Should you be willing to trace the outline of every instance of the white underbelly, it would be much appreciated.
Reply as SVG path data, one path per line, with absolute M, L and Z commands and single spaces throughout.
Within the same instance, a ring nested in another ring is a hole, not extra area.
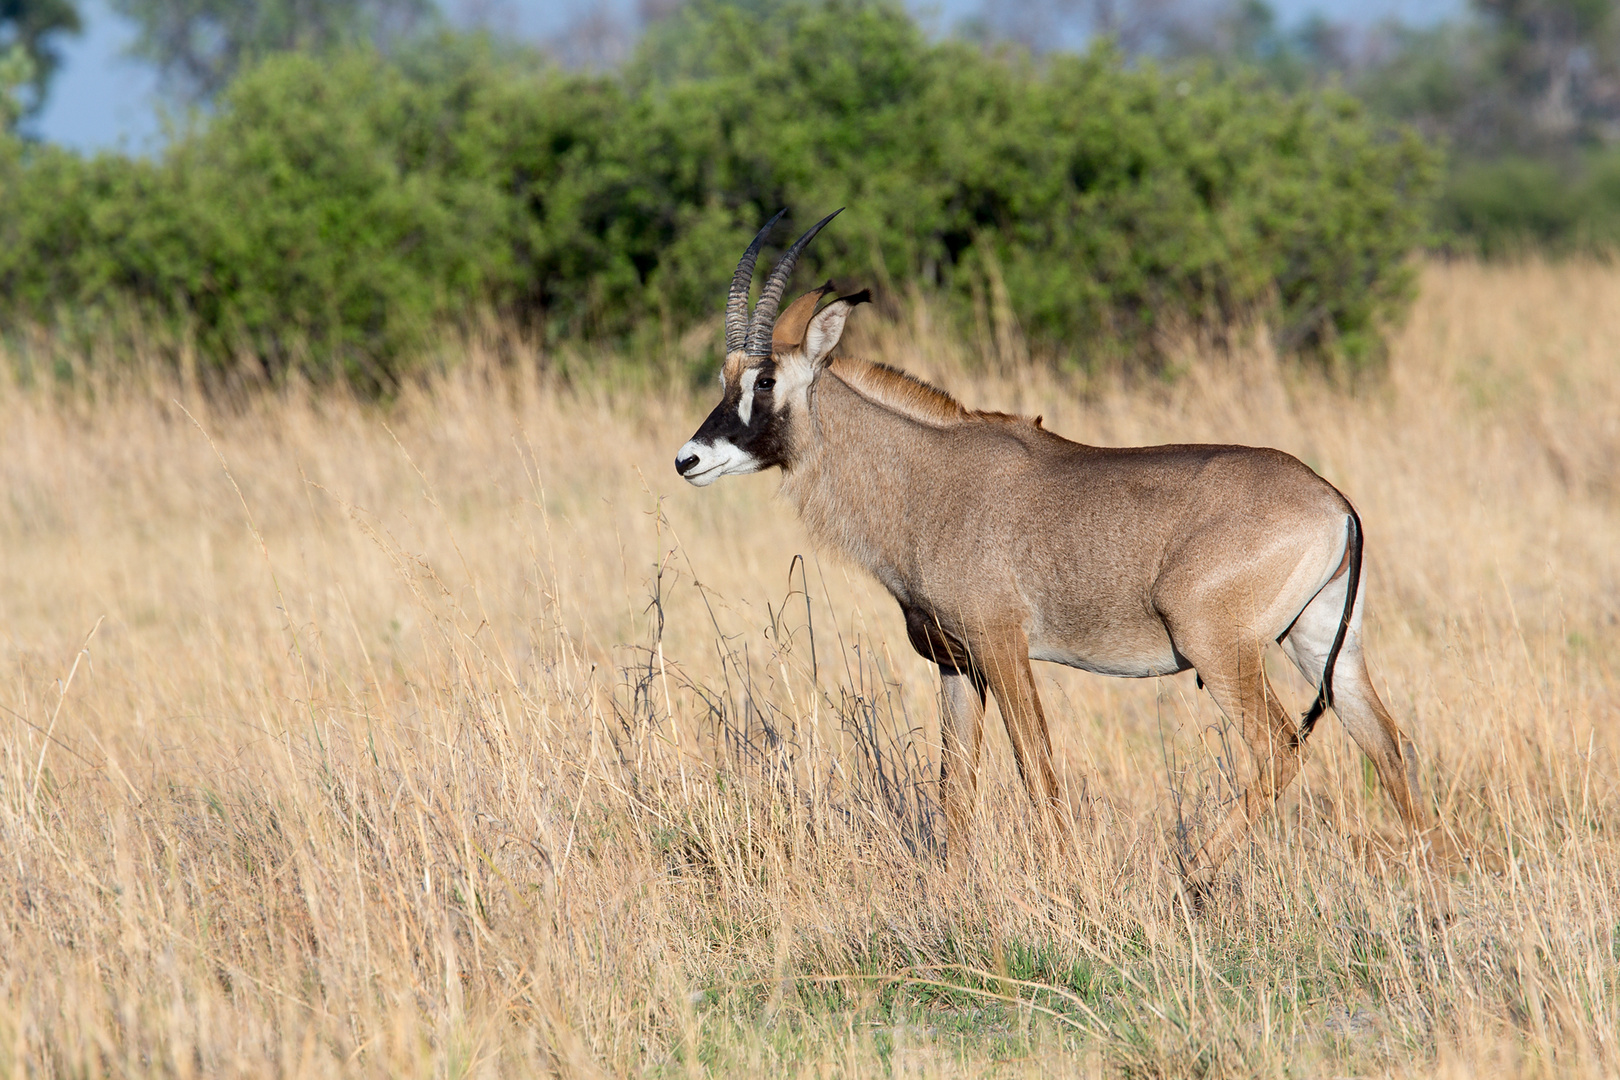
M 1188 668 L 1171 649 L 1138 656 L 1108 655 L 1083 655 L 1072 650 L 1037 642 L 1031 642 L 1030 659 L 1053 662 L 1099 674 L 1119 677 L 1140 678 L 1173 674 Z

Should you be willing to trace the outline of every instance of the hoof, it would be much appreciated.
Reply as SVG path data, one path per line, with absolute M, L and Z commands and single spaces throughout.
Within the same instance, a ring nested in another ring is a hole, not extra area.
M 1178 896 L 1192 914 L 1202 916 L 1213 893 L 1213 876 L 1194 874 L 1186 874 L 1181 879 L 1181 886 Z

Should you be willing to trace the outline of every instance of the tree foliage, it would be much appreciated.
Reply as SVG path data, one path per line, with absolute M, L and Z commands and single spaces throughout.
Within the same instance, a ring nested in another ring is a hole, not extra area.
M 1490 255 L 1518 253 L 1531 248 L 1553 253 L 1580 251 L 1613 252 L 1620 244 L 1620 133 L 1620 15 L 1611 0 L 1475 0 L 1472 18 L 1426 29 L 1399 31 L 1387 58 L 1354 80 L 1353 86 L 1375 112 L 1412 123 L 1428 137 L 1450 145 L 1452 165 L 1440 202 L 1438 223 L 1449 245 Z
M 1009 312 L 1044 354 L 1083 363 L 1104 355 L 1150 358 L 1165 328 L 1267 320 L 1285 346 L 1367 362 L 1410 293 L 1409 251 L 1422 239 L 1438 161 L 1413 135 L 1381 130 L 1349 96 L 1331 92 L 1288 93 L 1247 77 L 1127 66 L 1108 46 L 1039 64 L 955 43 L 931 43 L 896 5 L 837 1 L 748 9 L 698 2 L 656 28 L 622 72 L 573 75 L 475 38 L 446 35 L 390 58 L 364 48 L 329 58 L 276 54 L 243 72 L 220 98 L 216 114 L 154 161 L 13 146 L 0 152 L 0 324 L 89 318 L 128 306 L 187 326 L 205 355 L 223 361 L 249 349 L 275 371 L 295 363 L 385 386 L 431 334 L 490 306 L 552 337 L 656 340 L 713 315 L 740 251 L 764 217 L 788 205 L 800 225 L 839 205 L 850 208 L 804 259 L 804 275 L 859 280 L 892 297 L 914 288 L 943 295 L 964 323 Z
M 1620 244 L 1620 121 L 1620 7 L 1611 0 L 1471 0 L 1455 16 L 1423 27 L 1393 22 L 1335 23 L 1317 14 L 1286 27 L 1266 0 L 1110 0 L 1084 4 L 1067 0 L 1006 0 L 995 5 L 1003 24 L 1016 24 L 1031 12 L 1046 12 L 1045 40 L 1062 40 L 1062 29 L 1084 23 L 1087 13 L 1118 8 L 1122 45 L 1135 56 L 1182 62 L 1197 57 L 1217 70 L 1244 70 L 1290 92 L 1312 87 L 1344 87 L 1384 121 L 1411 125 L 1426 139 L 1447 148 L 1448 165 L 1435 221 L 1443 247 L 1494 256 L 1536 252 L 1613 254 Z
M 0 103 L 0 128 L 9 129 L 22 117 L 35 113 L 43 106 L 50 81 L 59 67 L 61 58 L 57 48 L 63 35 L 80 33 L 82 26 L 77 7 L 73 0 L 0 0 L 0 95 L 6 99 Z
M 432 22 L 437 11 L 431 0 L 111 0 L 111 7 L 137 24 L 138 35 L 131 52 L 154 65 L 170 87 L 186 97 L 207 101 L 220 93 L 243 66 L 277 52 L 295 51 L 320 53 L 361 44 L 385 47 L 413 35 Z

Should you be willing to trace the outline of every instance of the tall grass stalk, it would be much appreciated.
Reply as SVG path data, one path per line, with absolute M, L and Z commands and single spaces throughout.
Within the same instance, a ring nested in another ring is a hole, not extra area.
M 928 313 L 860 327 L 854 349 L 938 380 L 975 405 L 1043 414 L 1047 428 L 1094 443 L 1237 440 L 1295 452 L 1355 499 L 1368 533 L 1370 651 L 1381 693 L 1418 744 L 1425 796 L 1457 859 L 1426 867 L 1399 843 L 1396 818 L 1336 723 L 1318 729 L 1302 779 L 1233 865 L 1201 918 L 1176 902 L 1176 860 L 1245 777 L 1213 704 L 1187 676 L 1123 682 L 1040 665 L 1073 831 L 1055 838 L 1035 828 L 993 716 L 975 865 L 950 871 L 937 861 L 935 681 L 879 587 L 810 548 L 766 476 L 688 490 L 669 465 L 712 393 L 561 384 L 541 361 L 480 345 L 385 406 L 298 386 L 214 396 L 155 371 L 83 394 L 41 379 L 0 389 L 0 1070 L 14 1075 L 580 1075 L 745 1073 L 964 1075 L 1612 1075 L 1619 1067 L 1620 800 L 1620 272 L 1603 265 L 1426 268 L 1421 302 L 1396 340 L 1387 381 L 1348 394 L 1278 363 L 1262 340 L 1219 360 L 1188 353 L 1168 384 L 1076 383 L 987 357 L 929 330 Z M 1312 690 L 1276 663 L 1280 693 L 1302 710 Z

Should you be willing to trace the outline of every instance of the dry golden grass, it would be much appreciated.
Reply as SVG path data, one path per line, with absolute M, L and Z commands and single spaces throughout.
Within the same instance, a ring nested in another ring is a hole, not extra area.
M 1261 346 L 1158 385 L 1080 387 L 1041 374 L 991 374 L 925 323 L 863 327 L 859 350 L 940 380 L 972 404 L 1041 413 L 1054 431 L 1098 443 L 1204 440 L 1271 444 L 1298 454 L 1356 499 L 1369 535 L 1371 657 L 1381 691 L 1420 749 L 1425 795 L 1459 860 L 1427 872 L 1389 839 L 1396 819 L 1337 723 L 1319 727 L 1303 779 L 1229 869 L 1212 910 L 1190 918 L 1174 900 L 1176 853 L 1231 792 L 1222 723 L 1190 676 L 1123 682 L 1039 665 L 1076 827 L 1059 845 L 1034 831 L 1000 731 L 991 739 L 978 867 L 951 875 L 929 855 L 935 685 L 886 595 L 834 560 L 814 555 L 767 476 L 689 490 L 669 465 L 712 393 L 557 390 L 528 361 L 497 368 L 479 355 L 387 409 L 289 391 L 225 410 L 150 379 L 65 397 L 37 389 L 0 388 L 0 1072 L 10 1075 L 970 1074 L 1345 1075 L 1613 1074 L 1620 1070 L 1620 772 L 1620 271 L 1603 266 L 1430 267 L 1386 381 L 1347 395 L 1281 369 Z M 1311 691 L 1277 664 L 1280 692 L 1301 709 Z

